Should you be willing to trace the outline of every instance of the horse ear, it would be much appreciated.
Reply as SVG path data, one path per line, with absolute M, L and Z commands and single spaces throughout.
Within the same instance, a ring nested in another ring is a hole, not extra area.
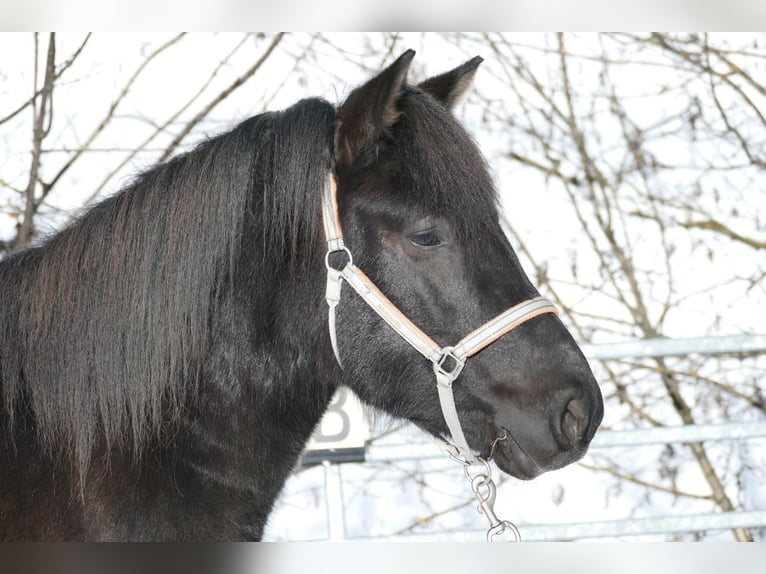
M 415 54 L 414 50 L 408 50 L 381 73 L 353 91 L 342 105 L 338 108 L 335 132 L 335 152 L 336 166 L 342 167 L 352 165 L 365 150 L 371 149 L 398 119 L 398 112 L 396 108 L 396 102 L 402 93 L 408 69 Z
M 483 62 L 483 58 L 477 56 L 462 65 L 448 72 L 431 78 L 425 81 L 418 86 L 421 89 L 443 103 L 448 109 L 452 109 L 459 101 L 464 93 L 471 85 L 478 66 Z

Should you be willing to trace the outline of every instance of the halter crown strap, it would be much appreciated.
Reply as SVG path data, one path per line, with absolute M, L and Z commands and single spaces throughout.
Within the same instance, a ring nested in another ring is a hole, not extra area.
M 334 252 L 344 249 L 342 228 L 338 211 L 337 194 L 337 184 L 334 176 L 331 173 L 325 180 L 322 202 L 323 222 L 326 240 L 328 244 L 328 252 Z
M 416 325 L 383 294 L 361 269 L 354 265 L 351 253 L 345 245 L 338 210 L 336 181 L 330 172 L 324 188 L 322 207 L 324 226 L 328 249 L 325 261 L 328 272 L 326 298 L 329 308 L 329 324 L 332 347 L 338 363 L 342 366 L 337 344 L 336 325 L 336 308 L 340 301 L 342 282 L 347 282 L 362 299 L 397 333 L 433 365 L 441 409 L 456 447 L 447 444 L 445 449 L 451 457 L 469 465 L 479 460 L 473 453 L 464 435 L 455 404 L 452 386 L 464 367 L 466 360 L 525 322 L 546 313 L 558 314 L 556 307 L 543 297 L 536 297 L 515 305 L 470 333 L 454 346 L 441 347 Z M 333 267 L 330 260 L 332 254 L 343 252 L 347 259 L 341 268 Z

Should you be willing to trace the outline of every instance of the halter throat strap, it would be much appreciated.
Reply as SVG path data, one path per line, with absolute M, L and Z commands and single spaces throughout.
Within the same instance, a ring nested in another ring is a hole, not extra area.
M 323 222 L 328 249 L 325 260 L 327 271 L 326 301 L 329 307 L 329 327 L 332 347 L 338 362 L 342 367 L 337 341 L 336 328 L 336 310 L 341 298 L 342 285 L 344 281 L 400 336 L 432 364 L 436 380 L 439 399 L 442 412 L 455 444 L 442 444 L 449 456 L 467 465 L 478 461 L 464 435 L 456 407 L 452 387 L 465 366 L 466 360 L 523 323 L 546 313 L 558 314 L 555 306 L 543 297 L 536 297 L 515 305 L 470 333 L 453 346 L 440 346 L 416 325 L 383 294 L 361 269 L 354 265 L 351 252 L 344 244 L 337 199 L 337 184 L 334 176 L 331 172 L 326 179 L 322 202 Z M 345 258 L 341 266 L 333 265 L 331 259 Z

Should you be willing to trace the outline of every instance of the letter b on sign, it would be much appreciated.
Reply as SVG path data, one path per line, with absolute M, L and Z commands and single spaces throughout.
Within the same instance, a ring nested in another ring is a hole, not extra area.
M 362 406 L 354 394 L 347 387 L 341 387 L 333 398 L 330 404 L 307 447 L 306 451 L 317 450 L 356 449 L 363 448 L 369 436 L 369 424 L 364 414 Z

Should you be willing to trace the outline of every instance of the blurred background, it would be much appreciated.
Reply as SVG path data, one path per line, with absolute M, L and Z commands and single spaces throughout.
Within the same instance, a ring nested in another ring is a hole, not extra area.
M 452 68 L 478 54 L 484 58 L 473 88 L 455 112 L 482 148 L 493 172 L 509 237 L 534 283 L 561 309 L 561 316 L 590 359 L 606 400 L 606 418 L 590 452 L 581 462 L 526 483 L 498 475 L 497 514 L 516 523 L 527 540 L 764 540 L 766 536 L 766 423 L 763 390 L 766 355 L 766 34 L 539 33 L 219 34 L 4 34 L 0 34 L 0 259 L 56 231 L 99 199 L 119 191 L 136 173 L 265 110 L 284 108 L 303 97 L 320 96 L 337 105 L 356 86 L 410 47 L 418 51 L 409 76 L 412 84 Z M 483 540 L 486 525 L 460 469 L 413 428 L 367 413 L 361 419 L 362 444 L 345 464 L 307 464 L 343 458 L 341 449 L 320 444 L 287 484 L 265 536 L 271 540 L 360 539 Z

